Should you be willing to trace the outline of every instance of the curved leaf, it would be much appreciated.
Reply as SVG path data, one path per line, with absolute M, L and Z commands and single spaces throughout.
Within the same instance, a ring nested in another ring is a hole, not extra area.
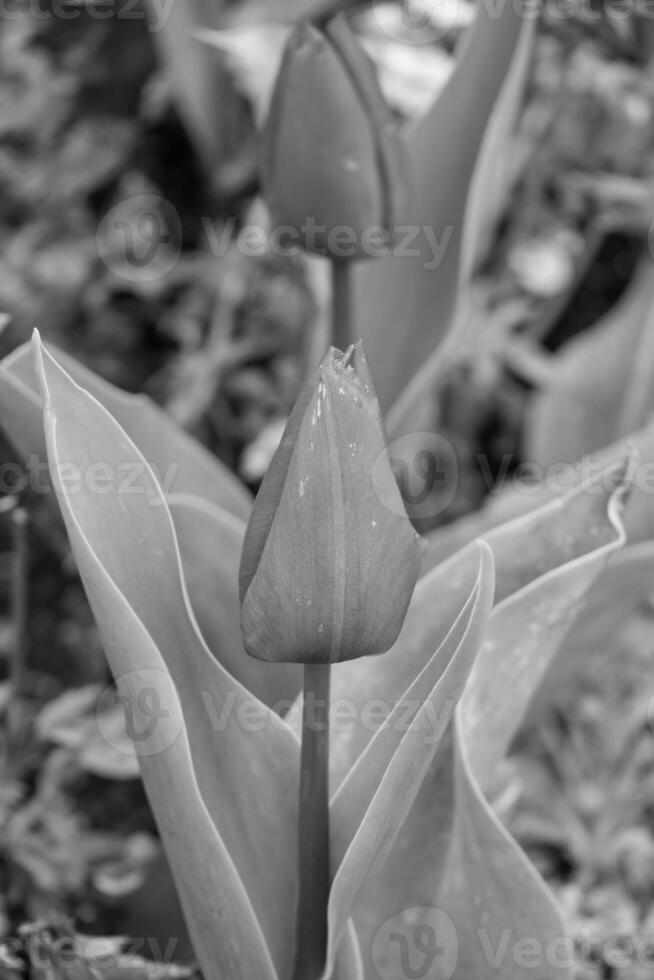
M 494 939 L 496 925 L 540 938 L 553 928 L 564 936 L 559 915 L 550 896 L 521 853 L 491 813 L 483 795 L 496 771 L 497 765 L 578 608 L 578 604 L 611 553 L 624 542 L 618 513 L 624 487 L 611 492 L 611 481 L 599 479 L 565 501 L 557 501 L 537 517 L 542 529 L 533 535 L 533 547 L 524 547 L 531 527 L 518 521 L 489 535 L 488 542 L 495 556 L 498 605 L 492 614 L 485 639 L 457 711 L 462 734 L 455 743 L 453 730 L 440 746 L 417 799 L 384 866 L 367 882 L 354 918 L 365 949 L 370 949 L 381 925 L 401 908 L 414 909 L 438 905 L 449 912 L 459 936 L 459 951 L 466 944 L 478 949 L 478 929 Z M 445 861 L 449 846 L 474 855 L 480 840 L 497 849 L 507 869 L 506 881 L 523 881 L 525 892 L 507 897 L 490 864 L 488 878 L 478 880 L 484 869 L 471 860 L 464 868 L 468 883 L 456 880 L 457 857 L 454 849 L 448 865 Z M 459 575 L 469 548 L 422 578 L 415 592 L 431 592 L 432 604 L 447 605 L 447 592 L 460 589 Z M 493 890 L 492 907 L 468 905 L 474 893 Z M 489 968 L 477 964 L 467 976 L 483 976 Z M 377 696 L 376 678 L 369 677 L 366 686 Z M 501 975 L 513 976 L 504 962 Z M 367 960 L 367 968 L 374 977 L 372 963 Z M 539 915 L 546 927 L 540 931 Z M 466 975 L 463 965 L 457 977 Z M 522 916 L 528 910 L 530 923 Z
M 165 731 L 174 723 L 181 731 L 169 753 L 140 756 L 147 785 L 167 842 L 167 849 L 202 962 L 212 965 L 238 942 L 242 954 L 250 942 L 254 977 L 272 977 L 263 955 L 267 946 L 280 978 L 288 974 L 291 965 L 295 888 L 295 860 L 299 750 L 297 739 L 283 721 L 234 680 L 212 656 L 201 638 L 188 604 L 172 522 L 159 485 L 142 455 L 117 423 L 95 399 L 76 385 L 47 352 L 37 346 L 38 366 L 46 403 L 45 424 L 51 473 L 74 550 L 114 672 L 128 691 L 130 711 L 142 706 L 143 672 L 170 714 Z M 203 827 L 194 844 L 200 861 L 205 841 L 213 839 L 226 855 L 220 864 L 226 874 L 213 897 L 210 914 L 190 900 L 195 888 L 195 868 L 178 841 L 185 837 L 198 792 L 214 831 L 211 838 Z M 236 929 L 231 918 L 221 919 L 216 903 L 233 901 L 223 889 L 237 874 L 264 936 L 257 946 L 255 929 L 247 943 L 243 938 L 243 928 L 250 932 L 252 915 L 244 909 L 244 924 Z M 115 481 L 126 464 L 135 473 L 130 492 L 119 492 Z M 104 492 L 98 492 L 90 479 L 98 465 L 106 466 Z M 173 821 L 161 798 L 175 797 L 169 806 L 185 809 Z M 231 878 L 225 865 L 228 856 L 235 866 Z
M 458 292 L 465 211 L 473 172 L 492 109 L 500 92 L 524 23 L 524 12 L 519 4 L 503 4 L 499 13 L 480 3 L 471 32 L 465 37 L 457 66 L 429 112 L 406 132 L 406 139 L 413 170 L 410 182 L 413 192 L 398 234 L 412 236 L 396 254 L 359 264 L 354 273 L 355 321 L 370 360 L 382 408 L 385 412 L 447 333 L 454 311 Z
M 492 554 L 486 545 L 480 545 L 478 577 L 472 592 L 446 640 L 390 711 L 386 719 L 339 787 L 330 805 L 333 815 L 332 852 L 335 873 L 329 903 L 330 942 L 329 963 L 345 924 L 345 920 L 371 868 L 382 861 L 387 854 L 413 802 L 461 695 L 479 647 L 492 604 L 494 583 Z
M 251 509 L 251 497 L 247 490 L 225 466 L 175 423 L 173 419 L 146 396 L 129 394 L 110 384 L 69 356 L 51 346 L 58 361 L 76 382 L 95 397 L 113 416 L 136 444 L 156 474 L 166 493 L 187 493 L 202 497 L 246 520 Z M 39 394 L 28 344 L 24 344 L 13 352 L 0 363 L 0 415 L 3 427 L 16 450 L 26 459 L 30 454 L 45 455 L 39 407 Z
M 632 487 L 623 517 L 628 542 L 633 543 L 654 537 L 654 509 L 651 504 L 654 490 L 654 424 L 651 424 L 576 464 L 541 471 L 541 481 L 520 489 L 507 487 L 499 492 L 491 494 L 485 506 L 478 512 L 467 516 L 447 527 L 427 534 L 428 546 L 425 561 L 426 569 L 439 564 L 480 535 L 486 536 L 491 530 L 505 523 L 515 521 L 540 508 L 551 501 L 565 496 L 567 488 L 583 485 L 586 476 L 600 473 L 612 464 L 616 466 L 628 456 L 632 461 Z
M 623 297 L 594 327 L 572 340 L 552 357 L 551 384 L 534 398 L 528 416 L 526 443 L 530 458 L 544 468 L 563 462 L 572 462 L 600 449 L 646 422 L 654 404 L 654 282 L 649 257 L 642 263 Z

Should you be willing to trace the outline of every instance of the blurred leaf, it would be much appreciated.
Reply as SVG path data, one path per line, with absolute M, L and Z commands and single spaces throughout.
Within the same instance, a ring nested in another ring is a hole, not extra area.
M 197 41 L 211 46 L 224 54 L 229 71 L 233 74 L 236 87 L 251 103 L 257 125 L 261 127 L 267 114 L 275 81 L 281 62 L 284 47 L 291 30 L 289 25 L 270 22 L 266 13 L 265 22 L 249 24 L 218 30 L 203 29 L 194 31 Z
M 244 519 L 249 516 L 251 498 L 247 490 L 232 473 L 146 396 L 129 394 L 108 383 L 67 355 L 53 347 L 52 351 L 74 380 L 92 394 L 116 419 L 144 455 L 157 476 L 166 494 L 187 493 L 202 497 Z M 40 412 L 40 400 L 28 345 L 24 344 L 2 361 L 0 367 L 0 415 L 3 427 L 12 443 L 23 459 L 28 460 L 31 454 L 44 455 L 44 444 Z
M 464 38 L 458 64 L 430 111 L 421 119 L 407 128 L 406 136 L 412 167 L 412 200 L 398 223 L 415 232 L 412 241 L 403 243 L 411 250 L 410 255 L 393 255 L 360 264 L 355 271 L 355 322 L 366 347 L 383 411 L 387 411 L 402 392 L 407 383 L 442 340 L 449 328 L 455 308 L 460 276 L 465 212 L 471 181 L 487 124 L 512 60 L 524 21 L 521 5 L 503 5 L 499 15 L 480 4 L 473 27 Z
M 596 325 L 568 343 L 551 358 L 551 385 L 534 397 L 528 416 L 526 451 L 528 457 L 544 468 L 563 462 L 573 462 L 606 446 L 647 422 L 654 405 L 654 277 L 649 259 L 644 260 L 623 297 Z
M 36 732 L 41 739 L 49 740 L 66 747 L 78 747 L 85 738 L 83 727 L 89 712 L 96 707 L 101 688 L 98 684 L 92 684 L 66 691 L 43 707 L 37 717 L 35 723 Z
M 221 23 L 223 0 L 174 0 L 163 4 L 157 0 L 146 0 L 145 6 L 149 16 L 150 32 L 182 118 L 199 154 L 210 176 L 224 159 L 225 145 L 229 143 L 229 118 L 225 119 L 227 76 L 213 52 L 198 43 L 193 34 L 201 28 L 217 28 Z
M 525 14 L 512 58 L 500 93 L 490 116 L 475 169 L 466 208 L 462 254 L 462 280 L 468 280 L 478 262 L 484 259 L 490 247 L 493 233 L 506 205 L 511 186 L 512 169 L 511 165 L 515 150 L 513 140 L 532 60 L 537 19 Z
M 35 724 L 36 732 L 41 739 L 50 741 L 73 752 L 80 768 L 105 778 L 118 780 L 138 778 L 139 766 L 125 729 L 125 713 L 118 703 L 102 709 L 100 718 L 98 714 L 98 703 L 102 689 L 99 685 L 93 684 L 67 691 L 47 704 L 38 714 Z
M 294 907 L 298 742 L 283 722 L 227 674 L 203 644 L 188 604 L 172 522 L 160 488 L 143 457 L 112 418 L 90 395 L 78 388 L 42 347 L 37 349 L 46 402 L 45 423 L 52 478 L 83 579 L 130 722 L 138 735 L 135 749 L 185 910 L 197 954 L 207 975 L 275 976 L 272 956 L 282 977 L 291 967 Z M 127 462 L 135 466 L 134 492 L 92 494 L 83 478 L 74 487 L 66 484 L 66 467 L 76 466 L 82 475 L 100 459 L 115 473 Z

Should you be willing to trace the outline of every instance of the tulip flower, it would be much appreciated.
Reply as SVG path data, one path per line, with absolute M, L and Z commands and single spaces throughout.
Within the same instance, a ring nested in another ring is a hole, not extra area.
M 329 20 L 322 29 L 302 21 L 289 37 L 262 136 L 262 185 L 276 226 L 286 229 L 307 251 L 340 260 L 366 257 L 365 236 L 373 232 L 389 241 L 404 183 L 403 148 L 395 120 L 380 91 L 372 65 L 342 15 Z
M 386 651 L 396 641 L 421 567 L 423 546 L 407 518 L 387 454 L 383 424 L 364 352 L 359 343 L 343 354 L 332 347 L 306 386 L 290 418 L 281 443 L 258 494 L 245 537 L 240 574 L 243 640 L 247 652 L 258 659 L 312 664 L 328 664 Z
M 377 398 L 361 343 L 342 353 L 332 347 L 300 396 L 255 503 L 245 537 L 240 572 L 243 641 L 247 653 L 262 660 L 304 663 L 304 696 L 300 777 L 297 946 L 293 980 L 315 980 L 322 975 L 328 944 L 327 910 L 330 887 L 329 774 L 329 700 L 331 663 L 388 651 L 399 634 L 422 564 L 423 544 L 409 522 L 390 466 Z

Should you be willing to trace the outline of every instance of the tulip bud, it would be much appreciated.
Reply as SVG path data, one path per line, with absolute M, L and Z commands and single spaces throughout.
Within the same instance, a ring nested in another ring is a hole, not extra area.
M 396 212 L 404 189 L 404 154 L 398 126 L 382 96 L 372 64 L 356 40 L 343 15 L 328 21 L 323 30 L 303 21 L 295 28 L 287 43 L 262 136 L 262 184 L 276 227 L 285 228 L 306 250 L 338 260 L 371 257 L 363 234 L 374 231 L 377 243 L 382 236 L 389 242 L 393 225 L 398 220 Z
M 244 647 L 250 655 L 267 661 L 327 664 L 386 651 L 397 638 L 421 567 L 423 544 L 404 512 L 399 491 L 391 469 L 379 407 L 360 343 L 343 354 L 332 347 L 300 395 L 256 500 L 245 537 L 240 570 L 241 619 Z

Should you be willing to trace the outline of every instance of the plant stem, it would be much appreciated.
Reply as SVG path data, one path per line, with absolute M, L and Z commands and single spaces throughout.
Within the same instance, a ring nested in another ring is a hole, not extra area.
M 353 333 L 353 298 L 352 277 L 353 265 L 352 261 L 332 261 L 332 345 L 344 352 L 355 340 Z
M 327 949 L 327 909 L 331 877 L 330 871 L 329 824 L 329 700 L 331 665 L 307 664 L 304 668 L 304 694 L 299 807 L 299 886 L 297 911 L 296 950 L 293 980 L 319 980 L 324 968 Z

